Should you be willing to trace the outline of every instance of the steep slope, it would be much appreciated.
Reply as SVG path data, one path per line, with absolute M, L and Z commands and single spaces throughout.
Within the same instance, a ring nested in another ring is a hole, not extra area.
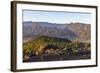
M 91 28 L 90 24 L 78 23 L 70 23 L 72 24 L 67 24 L 67 28 L 69 28 L 71 30 L 78 36 L 77 40 L 82 41 L 90 41 L 91 39 Z

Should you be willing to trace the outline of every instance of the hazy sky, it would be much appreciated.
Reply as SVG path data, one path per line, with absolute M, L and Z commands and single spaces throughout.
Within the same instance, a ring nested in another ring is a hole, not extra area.
M 78 22 L 91 24 L 91 14 L 89 13 L 83 13 L 69 12 L 64 12 L 58 11 L 60 12 L 56 11 L 58 12 L 52 11 L 38 11 L 32 10 L 34 11 L 30 10 L 23 10 L 23 21 L 29 21 L 42 22 L 58 23 L 65 23 Z

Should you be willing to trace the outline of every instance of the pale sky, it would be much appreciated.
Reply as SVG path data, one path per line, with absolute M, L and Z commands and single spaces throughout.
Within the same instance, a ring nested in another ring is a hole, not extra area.
M 32 10 L 34 11 L 30 10 L 23 10 L 23 21 L 27 21 L 40 22 L 45 22 L 56 23 L 60 23 L 58 24 L 63 23 L 72 23 L 77 22 L 91 24 L 91 13 L 85 13 L 79 12 L 81 13 L 77 12 L 66 12 L 56 11 L 58 12 L 54 11 L 40 11 Z

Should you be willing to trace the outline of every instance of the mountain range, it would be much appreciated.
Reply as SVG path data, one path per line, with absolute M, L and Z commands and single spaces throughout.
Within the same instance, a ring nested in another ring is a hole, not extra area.
M 68 39 L 72 41 L 76 41 L 77 40 L 82 42 L 86 41 L 85 42 L 89 41 L 90 43 L 91 37 L 91 25 L 90 24 L 80 23 L 68 23 L 70 24 L 66 23 L 62 24 L 53 23 L 43 22 L 38 22 L 27 21 L 23 22 L 23 38 L 24 42 L 30 40 L 32 37 L 32 39 L 40 36 L 46 36 L 59 38 Z

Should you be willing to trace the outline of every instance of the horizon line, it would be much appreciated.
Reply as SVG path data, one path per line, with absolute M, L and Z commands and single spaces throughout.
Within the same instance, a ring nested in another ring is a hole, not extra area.
M 90 23 L 86 23 L 80 22 L 72 22 L 60 23 L 49 22 L 43 21 L 22 21 L 25 22 L 42 22 L 47 23 L 58 24 L 69 24 L 78 23 L 85 24 L 89 24 L 92 25 Z

